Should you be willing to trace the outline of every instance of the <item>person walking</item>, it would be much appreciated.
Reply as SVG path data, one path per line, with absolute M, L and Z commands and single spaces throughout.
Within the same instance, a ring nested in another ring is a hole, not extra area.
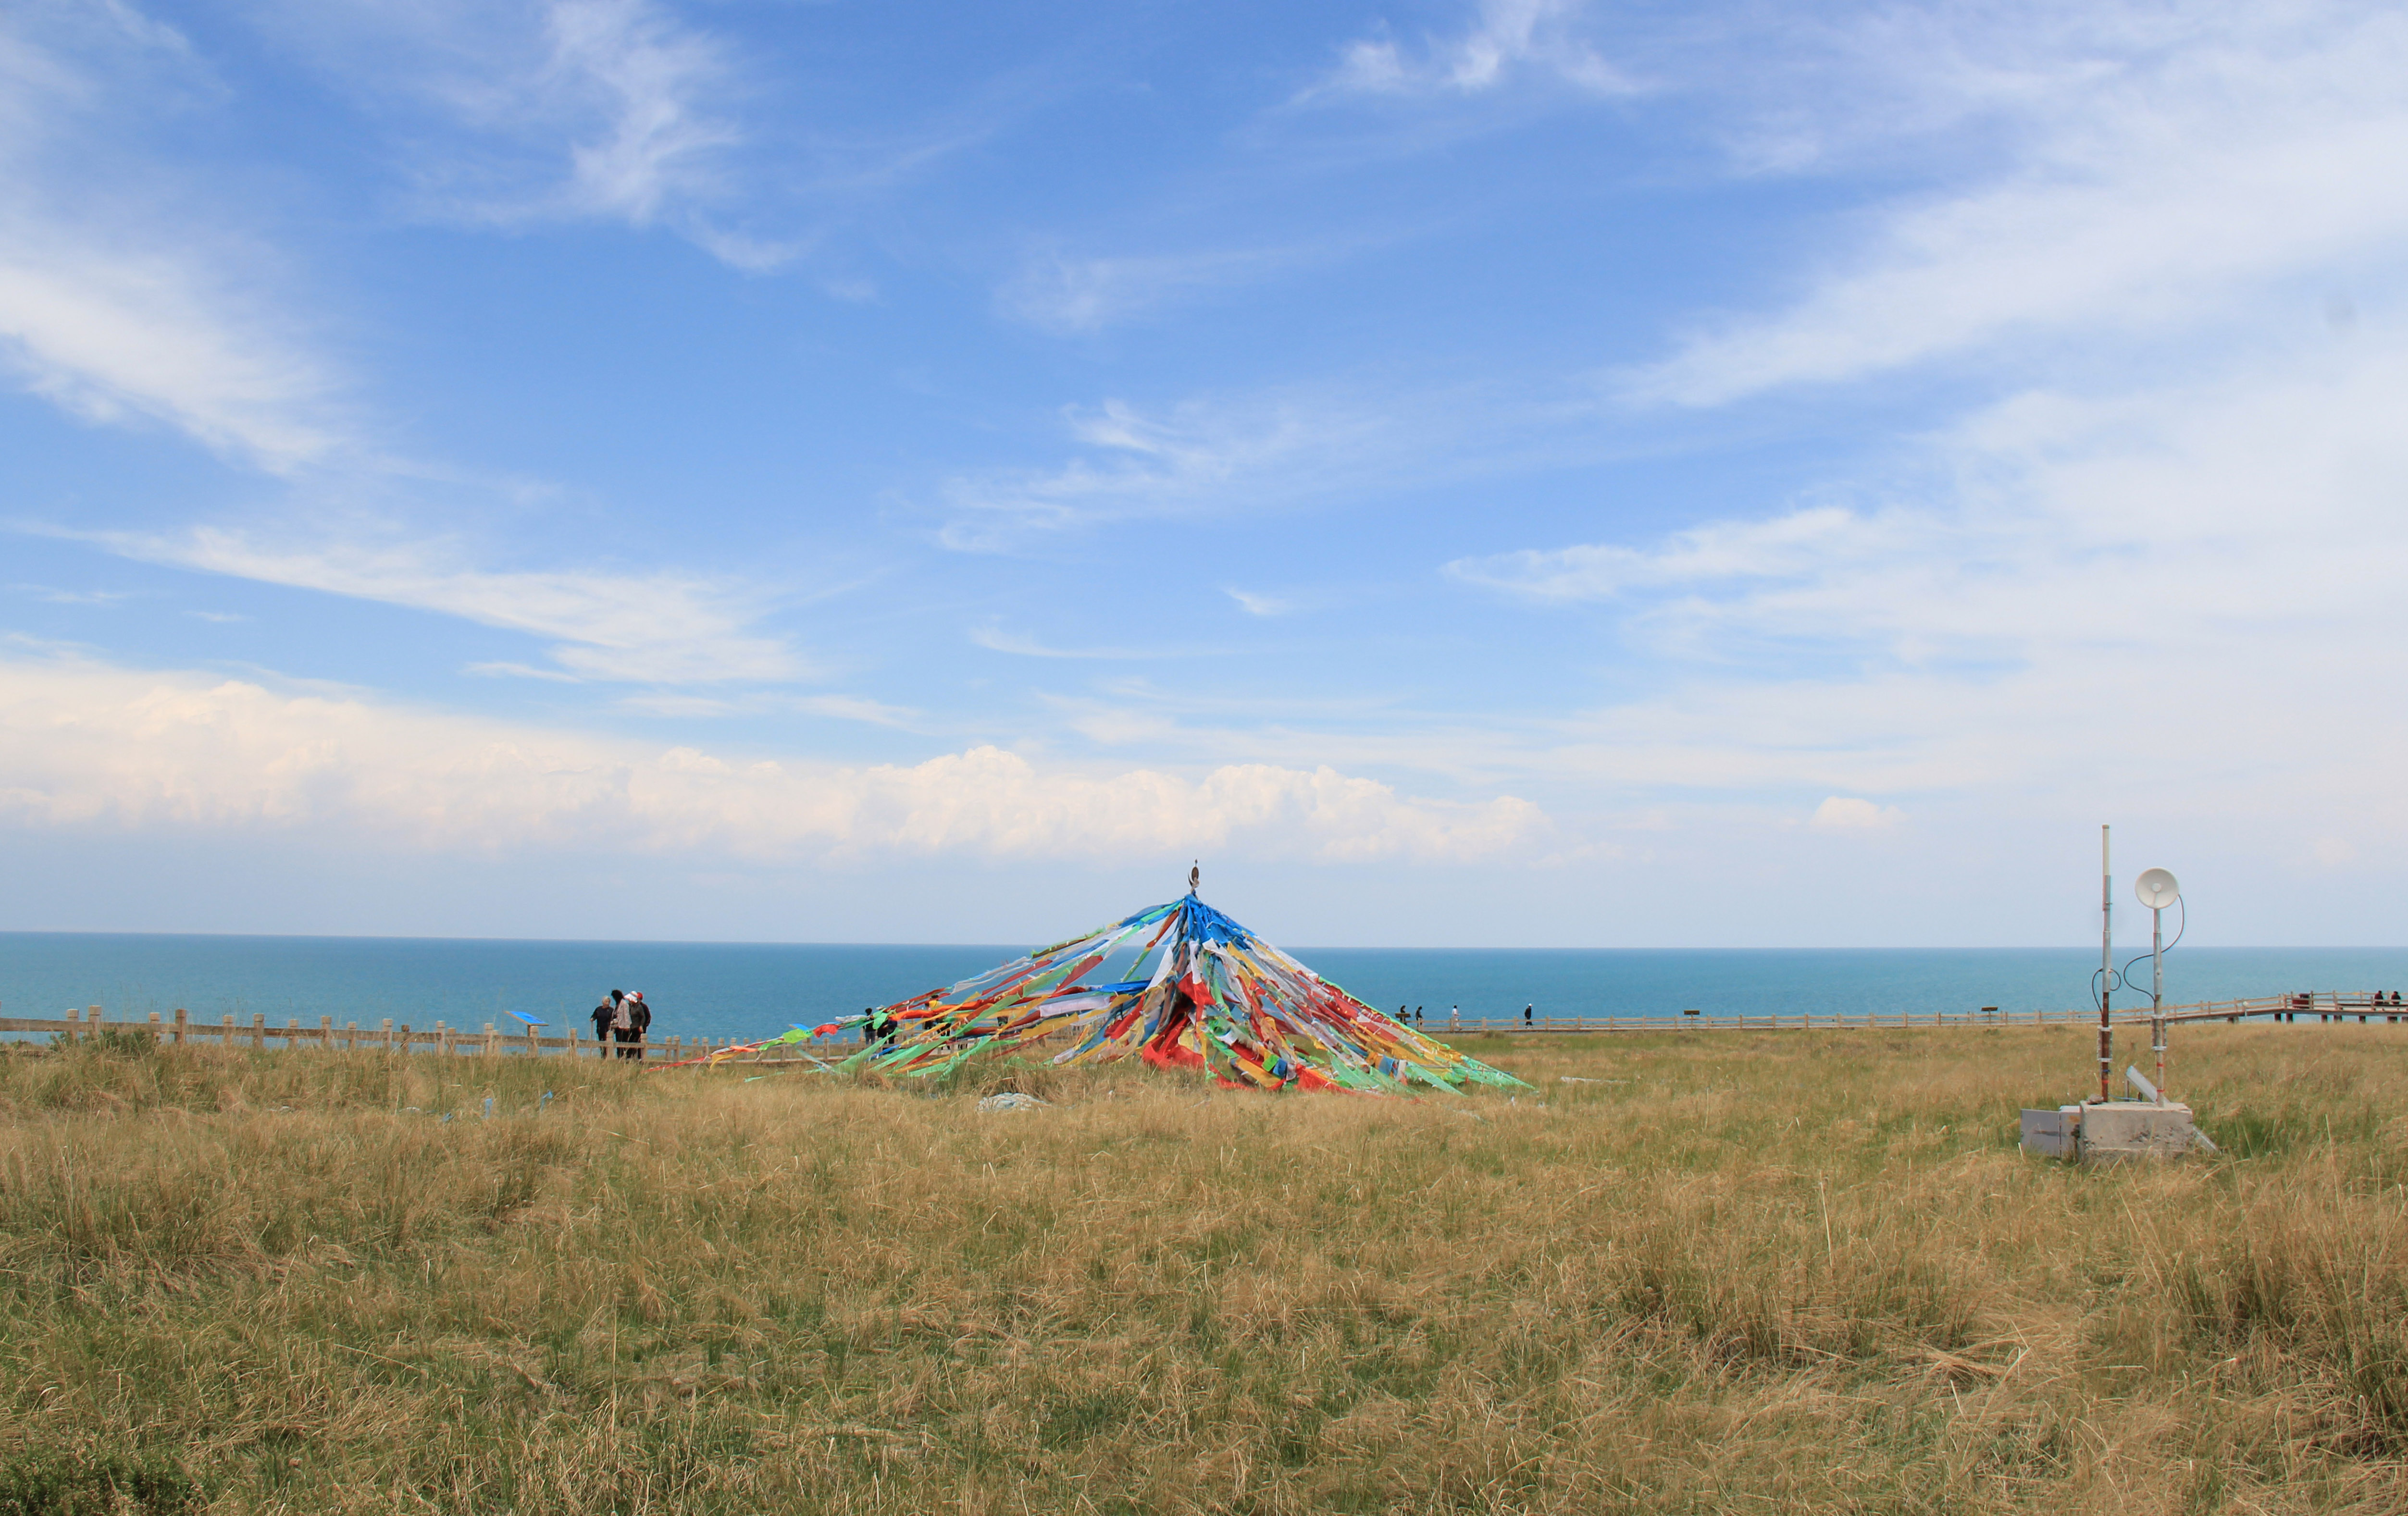
M 1459 1003 L 1451 1007 L 1449 1022 L 1449 1028 L 1451 1033 L 1460 1031 L 1460 1011 Z
M 1534 1004 L 1526 1004 L 1524 1015 L 1524 1022 L 1526 1031 L 1534 1029 Z
M 592 1013 L 595 1040 L 598 1045 L 597 1056 L 607 1059 L 610 1056 L 610 1045 L 613 1040 L 613 1032 L 624 996 L 622 991 L 614 988 L 609 992 L 608 998 L 596 1007 Z

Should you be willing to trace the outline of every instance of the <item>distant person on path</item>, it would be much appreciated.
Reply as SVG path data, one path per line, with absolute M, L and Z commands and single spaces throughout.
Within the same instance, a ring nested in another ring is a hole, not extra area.
M 1460 1031 L 1460 1008 L 1458 1004 L 1452 1007 L 1450 1010 L 1449 1028 L 1451 1032 Z
M 613 1041 L 612 1033 L 624 998 L 622 991 L 614 988 L 609 992 L 609 997 L 595 1008 L 592 1014 L 595 1039 L 600 1048 L 597 1055 L 604 1058 L 610 1057 L 609 1045 Z
M 1425 1023 L 1424 1007 L 1415 1006 L 1412 1020 L 1417 1027 Z
M 1526 1004 L 1524 1018 L 1526 1030 L 1534 1029 L 1534 1004 Z

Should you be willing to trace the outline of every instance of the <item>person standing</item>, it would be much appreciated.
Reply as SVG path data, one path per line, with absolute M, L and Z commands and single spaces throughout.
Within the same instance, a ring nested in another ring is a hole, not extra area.
M 624 998 L 623 992 L 614 988 L 609 992 L 609 997 L 596 1007 L 592 1013 L 595 1040 L 598 1045 L 597 1057 L 609 1058 L 614 1028 Z
M 643 1044 L 652 1018 L 652 1011 L 641 991 L 629 993 L 624 1005 L 627 1017 L 626 1026 L 620 1033 L 621 1057 L 640 1062 L 644 1052 Z
M 1534 1004 L 1526 1004 L 1524 1015 L 1524 1022 L 1526 1031 L 1534 1029 Z
M 1450 1008 L 1449 1028 L 1451 1033 L 1459 1032 L 1460 1028 L 1460 1008 L 1458 1003 Z

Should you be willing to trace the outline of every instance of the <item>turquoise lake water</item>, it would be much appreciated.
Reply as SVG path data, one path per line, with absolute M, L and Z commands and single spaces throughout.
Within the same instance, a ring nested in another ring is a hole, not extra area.
M 631 943 L 363 938 L 0 933 L 0 1015 L 50 1017 L 97 1003 L 115 1020 L 184 1008 L 195 1017 L 348 1022 L 478 1026 L 523 1011 L 558 1026 L 579 1021 L 609 989 L 642 990 L 656 1010 L 654 1034 L 752 1039 L 946 984 L 1025 952 L 1032 945 L 908 946 Z M 1380 1008 L 1422 1005 L 1432 1026 L 1458 1004 L 1465 1018 L 1515 1016 L 1529 1003 L 1543 1016 L 1672 1017 L 1690 1006 L 1711 1013 L 1920 1013 L 1996 1006 L 2010 1013 L 2089 1006 L 2097 950 L 1413 950 L 1290 948 L 1297 957 Z M 2166 959 L 2169 1002 L 2301 991 L 2408 990 L 2408 949 L 2184 948 Z M 2133 977 L 2146 987 L 2145 958 Z M 2146 998 L 2119 994 L 2119 1007 Z

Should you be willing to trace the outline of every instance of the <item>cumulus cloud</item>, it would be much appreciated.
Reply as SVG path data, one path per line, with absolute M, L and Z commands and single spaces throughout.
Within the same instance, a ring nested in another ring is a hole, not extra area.
M 1827 798 L 1818 806 L 1810 820 L 1810 825 L 1828 830 L 1884 830 L 1893 827 L 1903 820 L 1903 812 L 1895 807 L 1885 807 L 1866 799 L 1835 795 Z
M 685 745 L 664 751 L 630 743 L 188 673 L 129 670 L 70 659 L 0 659 L 0 815 L 15 825 L 186 829 L 235 833 L 292 829 L 444 851 L 574 843 L 764 859 L 895 853 L 1122 861 L 1209 849 L 1328 861 L 1447 860 L 1491 856 L 1532 844 L 1547 827 L 1539 808 L 1515 797 L 1455 804 L 1405 796 L 1384 784 L 1330 770 L 1231 764 L 1194 777 L 1146 769 L 1102 772 L 1039 766 L 1020 754 L 982 746 L 910 765 L 844 766 L 720 757 Z

